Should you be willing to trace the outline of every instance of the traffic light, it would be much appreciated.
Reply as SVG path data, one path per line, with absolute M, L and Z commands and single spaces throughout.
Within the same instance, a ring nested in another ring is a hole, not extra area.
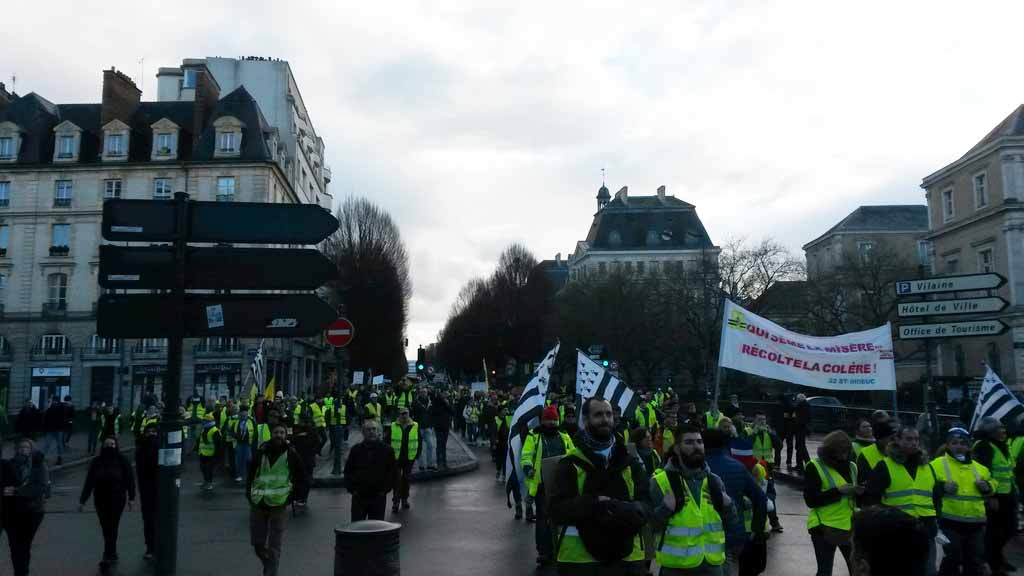
M 604 368 L 608 368 L 610 365 L 609 361 L 606 359 L 602 359 L 602 365 Z
M 417 365 L 416 363 L 417 375 L 423 377 L 425 371 L 426 365 L 426 351 L 422 346 L 417 349 Z

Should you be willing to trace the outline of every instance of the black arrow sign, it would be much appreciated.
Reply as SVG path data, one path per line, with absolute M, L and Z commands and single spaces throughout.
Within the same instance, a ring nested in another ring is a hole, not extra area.
M 188 235 L 181 241 L 207 243 L 297 244 L 317 244 L 338 229 L 338 221 L 325 208 L 310 204 L 292 204 L 188 201 Z M 114 199 L 104 202 L 102 232 L 103 238 L 112 241 L 168 242 L 177 240 L 175 202 L 167 201 Z
M 186 253 L 186 289 L 214 289 L 307 290 L 317 288 L 337 276 L 337 267 L 316 249 L 237 248 L 231 247 L 188 247 Z M 167 288 L 174 285 L 174 250 L 171 246 L 148 247 L 128 247 L 101 245 L 100 250 L 99 284 L 105 288 L 122 289 L 154 289 Z
M 167 296 L 156 294 L 132 294 L 128 295 L 104 295 L 99 298 L 97 318 L 97 334 L 107 338 L 136 338 L 167 337 L 173 333 L 173 325 L 184 321 L 184 337 L 222 336 L 245 337 L 299 337 L 316 335 L 338 317 L 334 308 L 313 294 L 238 295 L 196 294 L 185 295 L 184 317 L 175 316 L 173 307 L 167 305 Z

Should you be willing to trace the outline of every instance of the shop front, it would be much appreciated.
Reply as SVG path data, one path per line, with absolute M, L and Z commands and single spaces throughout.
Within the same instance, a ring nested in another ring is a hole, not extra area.
M 214 400 L 224 396 L 234 400 L 240 392 L 241 380 L 241 363 L 196 363 L 194 370 L 194 389 L 204 399 Z
M 35 405 L 43 411 L 48 406 L 50 398 L 56 396 L 61 399 L 71 394 L 71 366 L 63 367 L 35 367 L 31 368 L 30 398 Z
M 136 365 L 132 367 L 132 374 L 130 395 L 131 401 L 130 405 L 131 409 L 144 403 L 146 399 L 162 399 L 163 386 L 166 380 L 166 364 L 155 364 L 151 365 Z

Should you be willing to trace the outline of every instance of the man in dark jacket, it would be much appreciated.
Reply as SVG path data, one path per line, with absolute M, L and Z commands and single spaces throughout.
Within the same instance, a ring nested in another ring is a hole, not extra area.
M 767 513 L 767 503 L 766 496 L 743 464 L 730 455 L 728 439 L 723 431 L 716 429 L 710 429 L 703 432 L 704 445 L 707 452 L 707 463 L 711 472 L 720 477 L 724 484 L 727 493 L 736 508 L 738 518 L 743 518 L 747 507 L 751 506 L 752 512 L 751 533 L 756 537 L 763 537 L 767 533 L 764 529 Z M 726 526 L 726 568 L 722 571 L 727 574 L 735 573 L 739 559 L 750 538 L 741 522 L 733 522 Z
M 644 504 L 648 489 L 643 474 L 624 446 L 616 442 L 613 430 L 613 416 L 610 403 L 602 399 L 591 398 L 584 403 L 585 426 L 576 437 L 575 445 L 557 465 L 551 487 L 550 518 L 557 531 L 556 556 L 559 574 L 563 576 L 599 574 L 611 576 L 629 576 L 646 574 L 644 549 L 639 535 L 647 520 Z M 584 477 L 580 491 L 579 475 Z
M 156 505 L 158 477 L 159 472 L 158 463 L 159 444 L 158 425 L 154 422 L 146 426 L 141 440 L 135 451 L 135 466 L 144 527 L 144 535 L 146 551 L 143 558 L 152 561 L 155 549 L 155 529 L 157 513 Z
M 25 404 L 15 420 L 14 430 L 17 435 L 34 440 L 38 431 L 41 421 L 41 416 L 40 412 L 30 400 L 26 400 Z
M 426 388 L 421 388 L 413 404 L 410 417 L 419 424 L 419 431 L 423 449 L 418 456 L 419 470 L 437 470 L 436 453 L 436 438 L 434 426 L 432 404 L 430 396 Z
M 796 397 L 796 404 L 794 408 L 795 416 L 795 428 L 794 432 L 796 447 L 796 468 L 799 473 L 802 473 L 810 458 L 806 444 L 806 439 L 810 429 L 810 406 L 804 394 L 798 394 Z
M 452 409 L 444 393 L 439 393 L 434 396 L 431 407 L 431 414 L 436 436 L 436 461 L 439 468 L 443 469 L 447 469 L 447 444 L 452 416 Z
M 55 395 L 43 416 L 43 427 L 45 434 L 45 440 L 43 452 L 44 456 L 49 454 L 51 445 L 55 448 L 57 454 L 56 465 L 61 465 L 64 446 L 65 406 Z
M 347 488 L 352 495 L 351 516 L 352 522 L 368 519 L 384 520 L 387 494 L 393 488 L 396 462 L 392 448 L 380 441 L 381 431 L 380 424 L 374 420 L 366 420 L 362 424 L 363 441 L 352 447 L 345 466 L 344 475 Z

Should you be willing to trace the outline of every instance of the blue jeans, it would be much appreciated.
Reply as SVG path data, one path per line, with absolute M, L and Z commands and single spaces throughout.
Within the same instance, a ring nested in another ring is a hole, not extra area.
M 64 451 L 64 436 L 63 431 L 52 431 L 46 433 L 45 441 L 43 451 L 44 455 L 49 455 L 51 444 L 56 446 L 57 459 L 61 459 Z
M 422 441 L 422 448 L 418 459 L 420 468 L 436 467 L 436 441 L 435 430 L 432 428 L 420 428 L 420 437 Z
M 235 448 L 236 470 L 236 477 L 247 478 L 249 464 L 250 464 L 253 456 L 252 451 L 252 447 L 248 444 L 238 443 Z

